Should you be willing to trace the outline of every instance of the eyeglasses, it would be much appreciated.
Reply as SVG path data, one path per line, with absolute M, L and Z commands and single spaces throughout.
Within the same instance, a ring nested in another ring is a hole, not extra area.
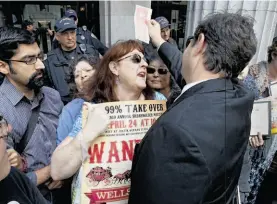
M 152 74 L 156 72 L 157 70 L 158 74 L 162 75 L 166 75 L 168 72 L 168 70 L 164 68 L 160 68 L 156 69 L 151 67 L 147 67 L 147 72 L 148 74 Z
M 47 55 L 41 54 L 43 55 L 36 56 L 32 56 L 28 57 L 24 60 L 18 60 L 4 59 L 5 60 L 9 61 L 22 62 L 27 64 L 28 65 L 32 65 L 36 63 L 38 58 L 39 59 L 42 61 L 46 60 L 47 59 Z
M 132 62 L 136 64 L 139 64 L 142 60 L 146 61 L 146 60 L 143 56 L 143 58 L 138 54 L 132 54 L 134 55 L 127 56 L 121 59 L 117 60 L 117 62 L 121 61 L 128 58 L 131 58 Z

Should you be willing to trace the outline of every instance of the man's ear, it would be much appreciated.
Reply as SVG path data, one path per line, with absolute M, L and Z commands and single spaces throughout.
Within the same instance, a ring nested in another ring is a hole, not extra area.
M 5 75 L 9 74 L 10 72 L 9 66 L 8 63 L 4 62 L 5 61 L 0 60 L 0 73 L 4 74 Z
M 277 51 L 276 53 L 275 51 L 271 53 L 271 57 L 273 61 L 277 59 Z
M 118 67 L 116 62 L 111 61 L 109 64 L 109 68 L 114 75 L 119 76 L 119 74 Z
M 204 53 L 206 45 L 205 41 L 205 37 L 204 34 L 201 33 L 198 37 L 196 42 L 195 43 L 193 47 L 194 47 L 194 55 L 196 55 Z

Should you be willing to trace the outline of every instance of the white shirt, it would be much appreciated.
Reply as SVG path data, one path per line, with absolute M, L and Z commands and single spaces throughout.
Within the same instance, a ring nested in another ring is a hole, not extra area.
M 176 98 L 174 102 L 185 92 L 189 89 L 196 85 L 205 81 L 208 81 L 206 80 L 202 80 L 200 81 L 199 81 L 187 84 L 183 87 L 181 94 Z

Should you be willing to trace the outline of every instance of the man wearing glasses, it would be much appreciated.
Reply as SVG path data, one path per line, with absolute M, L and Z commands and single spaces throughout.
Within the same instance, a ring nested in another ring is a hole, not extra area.
M 51 156 L 56 146 L 56 131 L 59 115 L 63 107 L 63 105 L 58 92 L 53 89 L 47 87 L 43 87 L 44 74 L 43 73 L 44 68 L 43 59 L 40 49 L 37 44 L 34 37 L 28 31 L 17 28 L 2 27 L 0 30 L 0 71 L 5 77 L 0 89 L 0 114 L 4 116 L 8 123 L 12 125 L 13 129 L 7 141 L 10 163 L 13 166 L 24 172 L 33 183 L 38 186 L 44 196 L 51 201 L 52 197 L 49 189 L 59 188 L 61 185 L 61 181 L 52 181 L 50 177 L 50 166 Z
M 45 64 L 47 76 L 46 79 L 47 83 L 45 84 L 57 90 L 60 94 L 63 102 L 66 104 L 72 100 L 74 94 L 76 89 L 76 85 L 74 80 L 73 71 L 70 67 L 70 64 L 81 55 L 96 56 L 94 57 L 99 58 L 99 53 L 92 45 L 84 44 L 78 44 L 76 40 L 76 31 L 77 27 L 74 21 L 68 17 L 64 17 L 56 22 L 55 29 L 56 32 L 55 37 L 58 42 L 59 42 L 60 46 L 54 50 L 48 53 L 47 61 L 46 59 Z
M 9 133 L 11 130 L 11 126 L 6 122 L 4 118 L 0 115 L 0 190 L 1 194 L 0 199 L 0 203 L 10 203 L 39 204 L 46 204 L 48 203 L 43 197 L 39 191 L 36 187 L 27 177 L 14 167 L 11 166 L 9 159 L 9 155 L 6 149 L 6 142 L 8 137 L 10 136 Z

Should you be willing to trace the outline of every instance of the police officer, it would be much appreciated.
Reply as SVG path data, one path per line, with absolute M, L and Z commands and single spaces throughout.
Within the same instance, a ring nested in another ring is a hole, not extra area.
M 92 45 L 97 49 L 99 53 L 103 56 L 108 49 L 105 45 L 101 44 L 103 43 L 97 39 L 94 34 L 93 34 L 88 30 L 86 26 L 81 26 L 83 27 L 78 27 L 77 30 L 76 35 L 77 33 L 77 41 L 80 43 Z M 74 11 L 76 10 L 68 9 L 65 13 L 65 17 L 66 17 L 70 18 L 74 20 L 76 25 L 78 24 L 78 20 L 77 13 Z M 57 48 L 59 45 L 57 41 L 55 40 L 54 40 L 52 45 L 53 49 Z
M 81 44 L 76 41 L 76 31 L 77 27 L 74 21 L 68 17 L 64 17 L 56 22 L 55 26 L 55 30 L 56 34 L 55 37 L 61 46 L 49 52 L 45 61 L 45 72 L 46 78 L 45 82 L 48 86 L 52 87 L 57 90 L 60 94 L 63 102 L 66 104 L 72 100 L 76 87 L 74 79 L 73 72 L 70 65 L 72 61 L 81 55 L 85 55 L 92 56 L 99 58 L 99 52 L 91 45 L 85 44 Z

